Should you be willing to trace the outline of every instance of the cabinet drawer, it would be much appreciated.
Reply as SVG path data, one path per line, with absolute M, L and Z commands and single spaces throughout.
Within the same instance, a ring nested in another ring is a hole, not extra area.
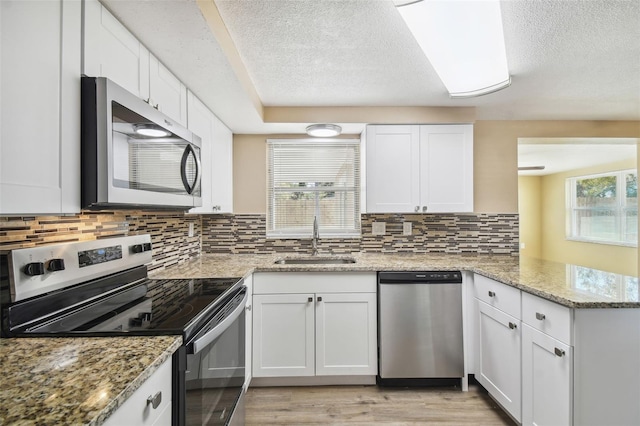
M 108 426 L 118 426 L 130 424 L 140 425 L 167 424 L 171 423 L 172 387 L 172 357 L 169 357 L 113 414 L 106 419 L 103 425 Z M 147 402 L 148 398 L 156 395 L 161 392 L 161 403 L 154 409 L 151 404 Z
M 571 344 L 571 309 L 569 308 L 531 294 L 523 292 L 522 297 L 522 319 L 525 323 L 538 330 L 566 344 Z
M 474 293 L 476 298 L 518 319 L 521 319 L 521 294 L 520 290 L 498 282 L 480 275 L 474 274 Z

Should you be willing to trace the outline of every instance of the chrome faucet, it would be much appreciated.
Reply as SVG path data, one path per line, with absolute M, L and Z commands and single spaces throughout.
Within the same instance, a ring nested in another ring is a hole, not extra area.
M 313 228 L 312 245 L 312 256 L 317 256 L 318 252 L 317 243 L 319 239 L 319 234 L 318 227 L 317 218 L 318 217 L 314 216 Z

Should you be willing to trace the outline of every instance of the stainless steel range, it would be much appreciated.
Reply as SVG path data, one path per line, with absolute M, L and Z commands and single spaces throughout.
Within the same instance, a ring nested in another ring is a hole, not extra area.
M 184 344 L 173 356 L 173 425 L 188 425 L 242 424 L 244 418 L 242 398 L 245 373 L 245 307 L 248 294 L 241 278 L 223 278 L 196 280 L 152 280 L 147 277 L 147 265 L 153 259 L 150 235 L 138 235 L 14 250 L 0 257 L 2 301 L 2 335 L 14 337 L 45 336 L 182 335 Z

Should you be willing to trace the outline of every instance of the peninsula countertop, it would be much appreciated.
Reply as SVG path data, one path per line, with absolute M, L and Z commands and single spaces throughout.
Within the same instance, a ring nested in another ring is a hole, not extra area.
M 158 367 L 174 353 L 182 343 L 182 336 L 146 336 L 142 337 L 84 337 L 0 338 L 0 368 L 2 372 L 2 385 L 0 389 L 0 425 L 33 425 L 37 424 L 58 425 L 99 425 L 154 373 Z
M 638 286 L 638 278 L 567 264 L 537 259 L 504 255 L 462 254 L 361 253 L 328 255 L 322 254 L 318 257 L 352 257 L 356 263 L 344 264 L 285 265 L 273 263 L 280 258 L 311 257 L 303 254 L 278 253 L 274 254 L 206 254 L 177 266 L 150 273 L 150 279 L 192 279 L 223 277 L 243 277 L 254 272 L 323 272 L 378 271 L 447 270 L 461 270 L 476 273 L 571 308 L 640 308 L 640 298 Z

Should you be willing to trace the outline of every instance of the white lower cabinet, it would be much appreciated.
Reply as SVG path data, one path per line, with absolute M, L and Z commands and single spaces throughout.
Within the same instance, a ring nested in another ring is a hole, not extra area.
M 297 377 L 365 375 L 375 376 L 377 372 L 377 329 L 376 284 L 375 273 L 336 274 L 332 273 L 266 273 L 254 275 L 253 317 L 253 377 Z
M 572 347 L 553 338 L 526 324 L 522 324 L 522 425 L 572 425 L 572 412 L 571 408 L 572 392 L 573 352 Z
M 103 424 L 105 426 L 121 426 L 125 425 L 148 426 L 170 426 L 172 418 L 172 357 L 169 357 L 116 411 L 107 418 Z
M 478 334 L 478 351 L 476 355 L 476 378 L 515 420 L 519 422 L 521 418 L 521 343 L 520 320 L 509 315 L 477 299 L 478 316 L 477 320 Z

